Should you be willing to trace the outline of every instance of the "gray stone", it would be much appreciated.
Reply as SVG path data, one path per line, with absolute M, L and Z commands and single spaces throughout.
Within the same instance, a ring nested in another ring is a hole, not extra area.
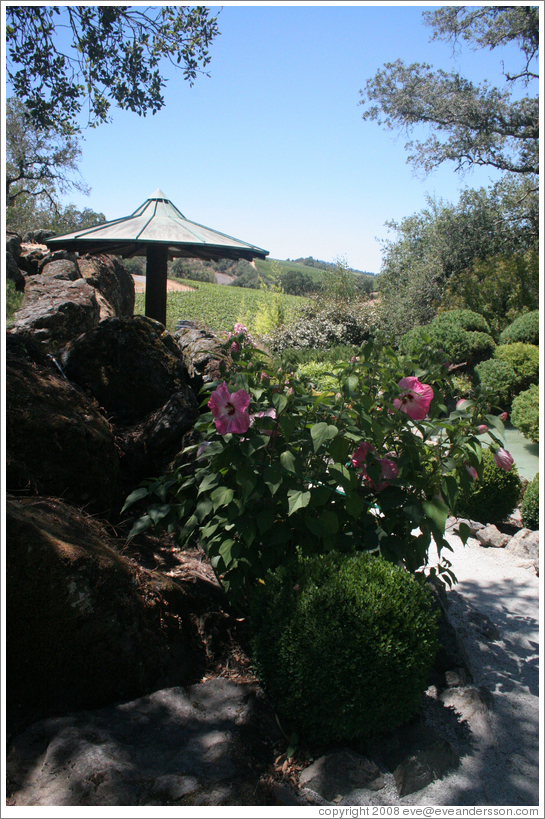
M 75 281 L 82 278 L 75 262 L 67 259 L 62 259 L 51 261 L 45 259 L 40 268 L 40 275 L 45 278 L 61 280 Z
M 508 550 L 523 556 L 529 556 L 536 559 L 539 553 L 539 531 L 535 531 L 525 528 L 523 528 L 512 537 L 507 545 Z
M 509 542 L 511 536 L 501 533 L 494 524 L 489 524 L 475 533 L 475 537 L 482 546 L 487 548 L 491 547 L 496 548 L 505 548 Z
M 416 751 L 401 762 L 394 771 L 394 777 L 400 798 L 420 790 L 436 780 L 441 778 L 445 773 L 456 768 L 459 764 L 459 758 L 454 749 L 447 740 L 439 739 L 430 746 Z
M 500 632 L 487 615 L 480 611 L 474 610 L 470 610 L 467 615 L 467 620 L 474 625 L 481 636 L 491 641 L 495 641 L 500 639 Z
M 8 776 L 15 787 L 12 799 L 15 805 L 51 805 L 126 806 L 173 803 L 183 800 L 184 804 L 205 805 L 237 804 L 232 782 L 246 767 L 247 761 L 238 750 L 235 715 L 240 726 L 251 725 L 253 696 L 249 686 L 218 678 L 186 688 L 169 688 L 121 705 L 42 721 L 33 725 L 14 740 L 7 759 Z
M 475 686 L 466 686 L 459 688 L 449 688 L 442 692 L 439 698 L 447 708 L 451 708 L 459 714 L 465 722 L 471 725 L 471 730 L 473 735 L 491 744 L 494 740 L 490 716 L 490 711 L 493 706 L 493 696 L 486 688 Z
M 314 791 L 327 801 L 331 801 L 338 795 L 345 796 L 352 791 L 364 788 L 375 791 L 384 787 L 384 781 L 376 764 L 361 755 L 349 750 L 339 750 L 321 757 L 304 770 L 300 776 L 300 785 Z
M 93 328 L 99 322 L 99 308 L 94 289 L 83 280 L 71 281 L 48 279 L 38 275 L 27 278 L 24 293 L 25 298 L 21 307 L 16 313 L 10 332 L 32 335 L 35 341 L 47 352 L 55 354 L 71 339 Z

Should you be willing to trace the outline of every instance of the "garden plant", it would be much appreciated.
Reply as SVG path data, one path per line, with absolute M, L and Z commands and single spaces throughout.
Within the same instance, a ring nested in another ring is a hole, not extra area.
M 428 569 L 449 584 L 455 579 L 443 550 L 451 549 L 443 534 L 448 515 L 455 510 L 460 488 L 469 487 L 482 473 L 482 449 L 478 436 L 484 425 L 489 431 L 491 449 L 507 470 L 513 464 L 501 446 L 502 420 L 484 412 L 479 401 L 464 401 L 448 415 L 442 397 L 448 377 L 446 364 L 437 357 L 425 365 L 416 357 L 398 355 L 383 339 L 368 340 L 351 360 L 331 367 L 338 384 L 338 391 L 313 394 L 293 373 L 258 349 L 243 325 L 237 325 L 225 342 L 225 361 L 220 364 L 221 380 L 203 386 L 202 413 L 195 426 L 201 441 L 183 453 L 194 457 L 167 475 L 146 481 L 128 497 L 125 508 L 137 501 L 147 500 L 148 510 L 134 525 L 132 535 L 152 525 L 176 533 L 181 545 L 196 539 L 210 559 L 213 568 L 234 601 L 245 606 L 248 590 L 264 579 L 268 570 L 283 565 L 297 554 L 305 556 L 333 551 L 373 553 L 423 578 L 433 540 L 441 557 L 438 566 Z M 462 523 L 459 532 L 465 542 L 470 530 Z

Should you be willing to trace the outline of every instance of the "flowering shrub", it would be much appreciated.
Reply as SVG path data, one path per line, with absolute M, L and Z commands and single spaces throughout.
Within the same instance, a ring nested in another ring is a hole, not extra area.
M 359 345 L 375 334 L 375 329 L 380 320 L 380 310 L 375 302 L 356 298 L 348 301 L 331 298 L 323 298 L 310 302 L 304 307 L 295 321 L 277 329 L 271 337 L 267 339 L 267 345 L 275 354 L 290 349 L 320 349 L 338 345 Z
M 313 394 L 286 367 L 276 365 L 248 341 L 243 331 L 227 339 L 225 346 L 235 364 L 230 370 L 221 363 L 222 380 L 204 386 L 203 413 L 196 425 L 202 441 L 190 450 L 196 455 L 192 470 L 181 467 L 168 476 L 147 481 L 128 498 L 125 506 L 144 498 L 154 501 L 133 529 L 132 535 L 152 524 L 176 532 L 182 544 L 196 537 L 225 586 L 240 601 L 250 586 L 296 554 L 304 556 L 331 551 L 376 553 L 418 575 L 424 572 L 433 538 L 439 551 L 450 547 L 444 537 L 445 522 L 456 503 L 460 487 L 474 482 L 467 466 L 480 476 L 482 456 L 477 427 L 486 422 L 496 450 L 501 446 L 496 434 L 504 425 L 492 415 L 484 416 L 479 404 L 466 401 L 448 416 L 441 400 L 448 369 L 439 360 L 422 369 L 413 358 L 401 358 L 379 339 L 367 342 L 349 362 L 332 366 L 339 383 L 338 392 Z M 453 577 L 448 560 L 443 557 L 437 573 L 450 584 Z M 463 539 L 470 532 L 460 528 Z

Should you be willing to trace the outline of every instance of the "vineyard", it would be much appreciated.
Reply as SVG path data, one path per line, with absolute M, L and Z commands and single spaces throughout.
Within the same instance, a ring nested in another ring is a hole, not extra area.
M 283 309 L 285 322 L 295 319 L 298 308 L 307 301 L 304 297 L 281 294 L 263 290 L 256 290 L 199 282 L 186 281 L 196 289 L 190 292 L 169 292 L 167 298 L 167 329 L 171 332 L 175 331 L 177 322 L 181 320 L 198 322 L 215 332 L 232 329 L 235 322 L 244 323 L 251 333 L 259 334 L 263 332 L 271 311 Z M 136 293 L 134 313 L 143 315 L 145 311 L 145 293 Z

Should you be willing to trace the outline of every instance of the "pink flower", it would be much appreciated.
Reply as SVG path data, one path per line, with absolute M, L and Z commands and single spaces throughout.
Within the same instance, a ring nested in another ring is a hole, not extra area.
M 433 396 L 433 390 L 431 386 L 422 383 L 415 377 L 405 377 L 397 384 L 402 391 L 397 399 L 394 400 L 394 407 L 399 410 L 408 414 L 412 421 L 423 420 L 427 415 Z
M 267 410 L 258 412 L 256 415 L 251 415 L 251 425 L 253 426 L 256 418 L 268 417 L 269 418 L 276 419 L 276 412 L 274 408 L 268 408 Z M 257 427 L 259 433 L 265 435 L 269 436 L 269 437 L 273 435 L 274 430 Z
M 478 479 L 478 474 L 475 468 L 468 465 L 469 464 L 464 464 L 465 467 L 467 471 L 471 477 L 474 483 Z
M 237 342 L 233 342 L 230 347 L 231 354 L 235 354 L 239 352 L 240 352 L 241 347 L 239 343 Z
M 260 379 L 263 383 L 264 382 L 268 379 L 268 374 L 264 371 L 262 371 L 260 375 Z
M 353 466 L 361 471 L 362 481 L 367 484 L 376 491 L 381 491 L 389 485 L 389 481 L 398 477 L 398 468 L 392 459 L 388 458 L 378 459 L 376 448 L 371 444 L 364 442 L 353 452 L 352 461 Z M 380 466 L 381 470 L 380 478 L 376 486 L 372 479 L 368 476 L 366 464 L 366 460 L 369 453 L 374 457 Z
M 248 332 L 246 327 L 241 323 L 235 323 L 234 326 L 234 334 L 238 334 L 240 333 L 245 334 Z
M 484 424 L 480 424 L 477 428 L 479 434 L 483 434 L 487 432 L 488 428 L 488 426 Z
M 251 401 L 250 396 L 246 391 L 240 390 L 233 394 L 229 393 L 226 382 L 223 382 L 212 394 L 208 403 L 214 417 L 217 431 L 222 435 L 233 433 L 241 434 L 246 432 L 250 426 L 251 420 L 247 411 Z
M 352 464 L 356 469 L 360 469 L 364 470 L 366 475 L 365 467 L 365 463 L 367 456 L 369 452 L 376 454 L 376 450 L 374 446 L 365 442 L 363 442 L 354 452 L 352 458 Z
M 495 462 L 497 466 L 505 471 L 510 471 L 514 463 L 514 461 L 511 455 L 508 451 L 503 448 L 499 448 L 493 455 Z
M 393 460 L 386 458 L 384 459 L 379 459 L 378 462 L 381 467 L 381 478 L 376 487 L 376 491 L 381 491 L 389 485 L 389 481 L 398 477 L 398 469 Z
M 508 413 L 506 412 L 502 412 L 499 417 L 502 422 L 506 422 L 508 419 Z

